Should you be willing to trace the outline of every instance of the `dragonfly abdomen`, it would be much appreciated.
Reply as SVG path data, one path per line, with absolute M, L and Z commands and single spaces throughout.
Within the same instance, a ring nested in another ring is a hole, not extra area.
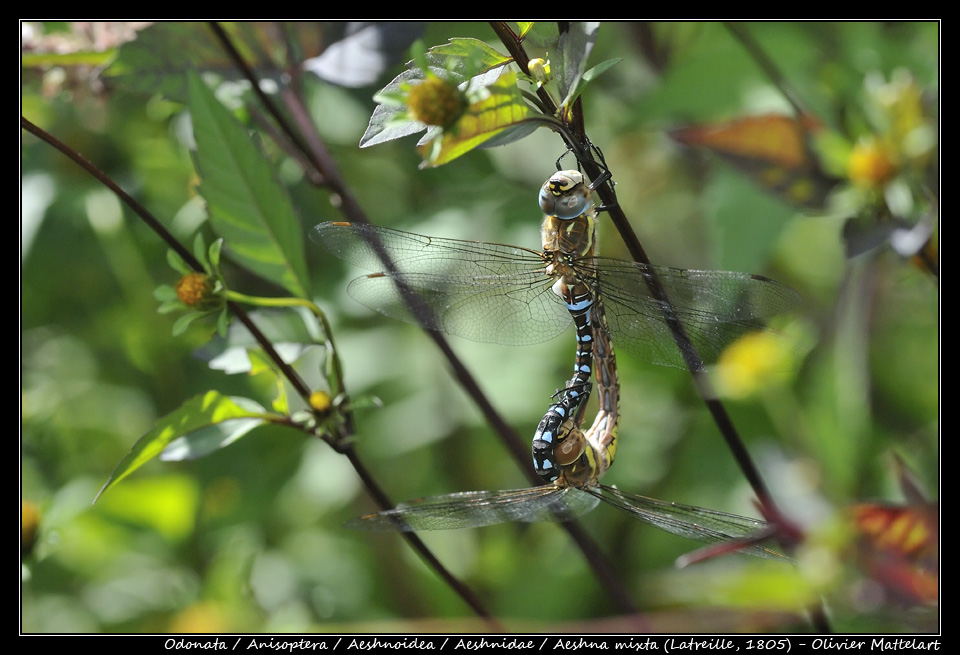
M 591 329 L 593 296 L 589 288 L 583 284 L 567 285 L 561 278 L 554 286 L 554 291 L 560 295 L 571 315 L 575 324 L 577 345 L 574 372 L 573 376 L 558 394 L 558 400 L 548 408 L 535 433 L 532 446 L 533 460 L 536 471 L 545 481 L 550 482 L 560 477 L 562 467 L 573 464 L 580 456 L 585 448 L 583 434 L 579 429 L 592 388 L 591 380 L 593 363 L 593 333 Z

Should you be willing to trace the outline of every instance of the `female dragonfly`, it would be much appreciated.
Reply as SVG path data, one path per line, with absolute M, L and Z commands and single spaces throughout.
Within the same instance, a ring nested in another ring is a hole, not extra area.
M 370 269 L 382 262 L 389 270 L 353 281 L 349 291 L 357 300 L 388 315 L 479 340 L 516 344 L 547 339 L 572 320 L 576 323 L 578 348 L 575 374 L 542 421 L 534 441 L 534 461 L 548 485 L 534 489 L 503 492 L 474 492 L 423 500 L 421 504 L 359 519 L 355 526 L 391 529 L 434 529 L 483 525 L 509 520 L 566 519 L 593 508 L 601 499 L 671 532 L 710 541 L 743 537 L 764 526 L 761 521 L 649 499 L 600 486 L 598 481 L 612 461 L 615 448 L 619 387 L 603 304 L 611 304 L 613 331 L 626 350 L 662 364 L 681 365 L 660 303 L 644 293 L 648 276 L 657 275 L 671 300 L 670 311 L 684 322 L 696 346 L 710 359 L 735 337 L 753 327 L 749 320 L 783 310 L 797 299 L 792 291 L 766 278 L 733 273 L 658 268 L 594 257 L 595 231 L 592 192 L 578 171 L 560 171 L 545 183 L 541 192 L 541 206 L 547 213 L 543 229 L 543 252 L 495 244 L 429 238 L 360 224 L 329 223 L 318 226 L 312 236 L 336 255 Z M 601 411 L 586 435 L 579 429 L 585 398 L 589 395 L 591 355 L 596 354 Z M 565 440 L 578 446 L 554 462 L 553 444 Z M 627 287 L 632 286 L 635 298 L 628 298 Z

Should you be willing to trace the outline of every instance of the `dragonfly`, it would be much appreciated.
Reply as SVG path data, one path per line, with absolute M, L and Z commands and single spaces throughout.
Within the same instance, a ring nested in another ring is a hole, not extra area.
M 554 406 L 564 421 L 575 415 L 580 418 L 590 392 L 589 377 L 578 364 L 581 354 L 588 361 L 586 303 L 602 297 L 607 328 L 619 350 L 655 364 L 684 368 L 687 364 L 677 346 L 671 319 L 680 324 L 705 363 L 714 362 L 726 346 L 742 335 L 759 329 L 758 320 L 787 310 L 799 302 L 799 295 L 788 287 L 763 276 L 737 272 L 667 268 L 597 256 L 592 185 L 586 185 L 579 170 L 558 171 L 540 188 L 540 205 L 545 214 L 541 251 L 510 245 L 425 236 L 372 225 L 341 222 L 322 223 L 312 230 L 311 238 L 334 255 L 360 267 L 377 272 L 352 280 L 347 291 L 359 303 L 394 318 L 472 340 L 522 346 L 555 338 L 581 315 L 577 330 L 578 362 L 574 377 L 559 394 Z M 558 461 L 539 461 L 535 451 L 535 468 L 546 481 L 558 475 Z M 657 280 L 668 301 L 651 291 L 651 280 Z
M 543 251 L 505 245 L 434 238 L 360 224 L 323 223 L 310 236 L 340 258 L 369 269 L 386 265 L 388 270 L 354 280 L 347 290 L 358 301 L 387 315 L 476 340 L 518 344 L 531 343 L 556 336 L 571 320 L 576 324 L 577 354 L 574 374 L 538 426 L 533 446 L 535 468 L 548 484 L 525 490 L 468 492 L 430 498 L 356 520 L 349 526 L 364 529 L 441 529 L 482 526 L 505 521 L 567 520 L 592 509 L 602 500 L 666 531 L 704 541 L 727 541 L 745 538 L 768 525 L 753 519 L 636 496 L 598 483 L 615 455 L 618 419 L 619 391 L 611 334 L 632 353 L 660 364 L 682 366 L 666 316 L 682 320 L 695 345 L 712 360 L 727 343 L 754 327 L 753 319 L 785 310 L 798 300 L 794 291 L 767 278 L 739 273 L 670 269 L 596 257 L 595 207 L 591 196 L 596 184 L 588 186 L 579 171 L 558 171 L 541 188 L 540 205 L 546 214 L 542 230 Z M 601 410 L 586 433 L 580 429 L 595 359 Z M 670 301 L 657 300 L 646 290 L 651 277 L 658 278 Z M 761 556 L 782 556 L 757 545 L 742 547 Z M 612 307 L 608 325 L 605 307 Z

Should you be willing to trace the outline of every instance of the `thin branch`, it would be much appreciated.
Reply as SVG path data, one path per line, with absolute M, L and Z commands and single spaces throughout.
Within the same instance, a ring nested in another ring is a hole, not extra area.
M 791 87 L 774 62 L 740 23 L 724 21 L 724 25 L 731 34 L 735 37 L 786 99 L 793 108 L 798 118 L 804 117 L 807 113 L 798 95 Z
M 272 101 L 260 89 L 258 80 L 237 51 L 226 32 L 217 23 L 212 23 L 211 28 L 233 61 L 248 79 L 262 104 L 279 125 L 281 131 L 309 160 L 324 181 L 325 185 L 340 194 L 343 210 L 360 216 L 359 205 L 343 184 L 329 154 L 318 139 L 315 148 L 308 148 L 298 131 L 294 129 Z M 411 546 L 424 560 L 464 601 L 477 615 L 487 620 L 493 629 L 502 631 L 502 627 L 482 604 L 472 589 L 450 573 L 414 532 L 403 532 L 403 536 Z M 356 453 L 350 440 L 339 440 L 335 449 L 346 456 L 365 486 L 368 493 L 383 510 L 390 509 L 395 505 L 363 465 Z M 325 167 L 322 162 L 330 162 Z
M 99 168 L 78 152 L 22 116 L 21 121 L 22 128 L 44 141 L 68 157 L 114 193 L 149 227 L 194 270 L 198 272 L 205 272 L 200 261 L 170 233 L 162 223 Z M 301 397 L 308 401 L 311 391 L 289 364 L 283 361 L 270 342 L 260 331 L 243 308 L 234 302 L 229 302 L 230 308 L 268 355 L 289 380 Z
M 776 509 L 768 489 L 723 404 L 718 398 L 706 374 L 703 361 L 689 337 L 684 326 L 677 316 L 669 297 L 655 274 L 644 275 L 648 287 L 661 306 L 664 319 L 694 379 L 695 385 L 702 400 L 708 408 L 723 437 L 742 471 L 761 503 L 775 513 Z M 612 185 L 606 184 L 598 187 L 598 193 L 634 261 L 651 267 L 651 262 L 614 195 Z M 585 171 L 591 179 L 596 179 L 603 171 L 595 160 L 589 146 L 590 142 L 584 133 L 579 142 L 572 142 L 564 130 L 561 134 L 569 147 L 574 150 Z M 494 23 L 494 30 L 517 63 L 530 61 L 521 44 L 510 29 L 502 23 Z M 578 102 L 573 106 L 574 125 L 584 126 L 582 103 Z
M 706 373 L 703 361 L 688 335 L 658 277 L 651 272 L 644 277 L 650 291 L 660 304 L 664 321 L 668 326 L 693 378 L 698 392 L 711 414 L 730 450 L 757 497 L 763 513 L 768 516 L 782 516 L 729 415 L 723 403 L 718 398 Z M 603 184 L 598 189 L 598 193 L 634 260 L 649 267 L 651 263 L 621 207 L 617 203 L 612 184 Z M 595 180 L 603 171 L 594 158 L 589 141 L 584 131 L 580 143 L 571 143 L 565 131 L 560 134 L 574 151 L 589 177 Z M 811 621 L 820 632 L 830 632 L 830 626 L 822 605 L 816 603 L 810 610 Z M 526 60 L 521 43 L 509 38 L 503 41 L 516 60 Z M 574 126 L 583 126 L 582 104 L 578 102 L 573 107 Z M 784 83 L 781 87 L 789 99 L 794 102 Z M 795 104 L 798 114 L 802 115 L 799 104 Z M 778 72 L 772 67 L 772 72 L 779 76 Z
M 21 116 L 22 127 L 66 155 L 112 191 L 126 204 L 196 271 L 203 272 L 202 265 L 150 212 L 134 199 L 101 170 L 76 151 Z M 479 616 L 488 621 L 493 630 L 502 631 L 502 627 L 485 608 L 472 590 L 450 574 L 415 534 L 405 533 L 405 537 L 421 555 L 473 610 Z M 230 308 L 241 322 L 305 400 L 309 399 L 310 391 L 296 372 L 280 358 L 272 344 L 237 303 L 229 301 Z M 392 507 L 391 502 L 361 464 L 348 440 L 342 435 L 335 439 L 324 439 L 338 451 L 346 455 L 370 493 L 384 508 Z
M 316 169 L 317 175 L 327 188 L 339 196 L 339 210 L 352 222 L 369 224 L 368 218 L 340 174 L 339 170 L 316 130 L 298 94 L 286 86 L 281 92 L 285 107 L 301 130 L 296 133 L 270 99 L 260 91 L 256 78 L 235 49 L 222 29 L 216 26 L 214 30 L 238 66 L 246 75 L 269 113 L 277 119 L 281 129 L 297 146 Z M 427 329 L 427 333 L 447 359 L 455 377 L 478 406 L 489 424 L 499 435 L 532 484 L 542 484 L 531 465 L 529 447 L 524 445 L 513 429 L 494 408 L 471 373 L 456 355 L 443 335 Z M 622 611 L 635 612 L 636 608 L 612 567 L 583 528 L 577 524 L 565 523 L 565 528 L 580 548 L 598 579 Z M 384 494 L 373 496 L 384 510 L 393 507 Z M 412 545 L 419 550 L 418 546 L 411 540 Z

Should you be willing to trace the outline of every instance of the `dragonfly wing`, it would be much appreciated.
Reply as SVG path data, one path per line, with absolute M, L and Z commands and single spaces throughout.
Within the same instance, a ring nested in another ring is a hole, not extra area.
M 571 323 L 571 317 L 558 298 L 545 283 L 549 281 L 542 272 L 534 274 L 526 273 L 509 277 L 500 276 L 487 282 L 463 276 L 403 273 L 402 280 L 425 305 L 426 312 L 415 312 L 395 276 L 379 275 L 357 278 L 347 287 L 351 297 L 366 306 L 393 318 L 477 341 L 499 343 L 506 345 L 525 345 L 542 342 L 557 336 Z
M 675 342 L 673 332 L 665 319 L 665 304 L 654 296 L 648 282 L 655 276 L 666 292 L 674 313 L 705 363 L 714 362 L 726 346 L 745 334 L 763 329 L 758 320 L 787 310 L 799 303 L 799 295 L 788 287 L 765 277 L 736 272 L 688 270 L 646 266 L 637 263 L 603 258 L 595 258 L 583 262 L 578 268 L 586 277 L 595 279 L 604 302 L 606 317 L 612 333 L 615 347 L 638 357 L 642 360 L 670 366 L 685 368 L 686 364 Z
M 344 223 L 325 223 L 315 227 L 310 236 L 336 256 L 369 270 L 385 271 L 353 280 L 347 290 L 360 303 L 393 318 L 474 340 L 512 345 L 524 345 L 545 341 L 561 333 L 572 320 L 559 297 L 550 290 L 552 280 L 546 275 L 544 263 L 538 252 L 513 246 L 428 237 L 374 226 Z M 424 303 L 417 309 L 418 301 L 409 295 L 404 286 Z
M 429 497 L 401 504 L 397 508 L 354 519 L 345 524 L 347 528 L 382 531 L 438 530 L 477 527 L 513 521 L 563 521 L 570 520 L 594 508 L 600 500 L 573 488 L 559 488 L 555 484 L 525 489 L 500 491 L 473 491 Z
M 602 485 L 589 491 L 601 500 L 628 513 L 635 518 L 672 534 L 707 543 L 722 543 L 751 537 L 769 529 L 770 525 L 762 520 L 721 512 L 704 508 L 663 501 L 621 491 L 615 488 Z M 738 549 L 739 552 L 770 559 L 787 560 L 784 555 L 758 544 L 750 544 Z

